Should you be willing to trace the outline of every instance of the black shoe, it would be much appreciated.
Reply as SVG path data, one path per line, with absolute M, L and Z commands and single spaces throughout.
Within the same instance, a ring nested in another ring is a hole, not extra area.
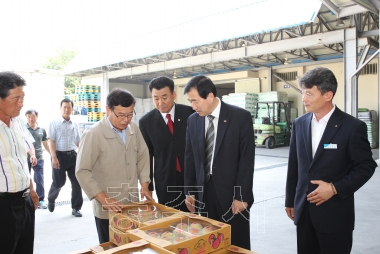
M 72 215 L 74 215 L 76 217 L 82 217 L 82 212 L 81 214 L 80 210 L 73 209 L 72 211 Z
M 48 202 L 48 210 L 51 212 L 53 212 L 55 208 L 55 203 L 52 203 Z

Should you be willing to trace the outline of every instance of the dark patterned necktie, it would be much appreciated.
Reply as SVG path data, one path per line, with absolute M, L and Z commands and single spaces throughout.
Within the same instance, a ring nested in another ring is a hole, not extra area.
M 210 174 L 211 161 L 213 153 L 214 141 L 214 135 L 215 135 L 213 122 L 214 116 L 210 115 L 207 116 L 209 123 L 206 134 L 205 145 L 205 170 L 207 180 Z

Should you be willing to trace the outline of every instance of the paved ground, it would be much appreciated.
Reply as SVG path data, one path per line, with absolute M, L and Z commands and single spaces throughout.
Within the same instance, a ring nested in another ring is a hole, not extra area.
M 284 209 L 284 196 L 288 147 L 280 147 L 273 149 L 257 148 L 254 181 L 254 187 L 255 203 L 251 210 L 251 240 L 252 250 L 265 254 L 283 253 L 296 254 L 296 242 L 295 227 L 290 219 L 286 215 Z M 57 200 L 61 205 L 56 207 L 55 211 L 51 213 L 47 210 L 36 210 L 36 219 L 35 254 L 65 253 L 98 244 L 98 240 L 90 201 L 85 201 L 82 209 L 83 217 L 77 218 L 71 215 L 71 206 L 67 204 L 70 199 L 71 191 L 69 179 Z M 354 241 L 352 253 L 357 254 L 374 254 L 380 252 L 380 222 L 379 218 L 380 204 L 380 192 L 378 188 L 380 184 L 380 173 L 376 171 L 371 180 L 355 194 L 356 206 L 356 227 L 354 233 Z M 45 181 L 47 192 L 51 183 L 51 172 L 50 163 L 46 153 Z M 373 152 L 375 160 L 379 158 L 379 152 L 377 148 Z

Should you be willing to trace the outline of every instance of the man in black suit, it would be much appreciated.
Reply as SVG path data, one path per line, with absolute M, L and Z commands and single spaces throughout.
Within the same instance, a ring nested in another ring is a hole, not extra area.
M 351 252 L 352 244 L 352 236 L 355 218 L 354 211 L 354 193 L 370 179 L 377 165 L 373 159 L 367 136 L 367 128 L 365 123 L 343 112 L 333 104 L 332 100 L 337 89 L 337 82 L 333 73 L 327 68 L 318 67 L 307 72 L 299 81 L 302 92 L 302 99 L 305 109 L 308 113 L 295 120 L 292 127 L 286 188 L 285 210 L 289 218 L 293 220 L 297 228 L 297 245 L 298 253 L 304 254 L 321 253 L 335 253 L 343 254 Z
M 149 88 L 152 94 L 153 101 L 156 108 L 148 113 L 140 119 L 139 126 L 142 134 L 149 149 L 150 159 L 150 174 L 151 182 L 148 190 L 153 191 L 155 186 L 158 202 L 165 205 L 188 212 L 184 200 L 184 161 L 186 126 L 188 117 L 193 113 L 191 107 L 174 103 L 176 96 L 173 80 L 166 77 L 158 77 L 149 82 Z M 153 185 L 153 177 L 155 182 Z
M 216 87 L 209 78 L 201 75 L 192 78 L 187 84 L 184 91 L 196 114 L 189 116 L 186 137 L 185 168 L 185 184 L 186 204 L 191 213 L 199 210 L 202 215 L 213 219 L 231 224 L 231 236 L 232 244 L 245 248 L 250 250 L 250 233 L 249 210 L 254 201 L 252 189 L 253 183 L 255 144 L 252 118 L 248 111 L 225 103 L 216 97 Z

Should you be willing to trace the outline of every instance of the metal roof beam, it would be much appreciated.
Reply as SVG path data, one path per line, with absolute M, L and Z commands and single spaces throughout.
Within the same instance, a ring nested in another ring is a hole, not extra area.
M 336 17 L 339 18 L 349 16 L 365 12 L 369 11 L 367 9 L 359 5 L 352 5 L 354 6 L 345 7 L 341 9 L 338 16 Z
M 379 16 L 379 11 L 370 1 L 366 0 L 351 0 L 361 6 L 367 10 Z
M 339 8 L 333 3 L 329 0 L 320 0 L 320 2 L 324 5 L 333 13 L 335 14 L 333 15 L 339 16 Z
M 175 59 L 169 61 L 140 66 L 114 71 L 108 72 L 109 78 L 114 78 L 124 76 L 136 75 L 144 73 L 149 73 L 162 70 L 170 70 L 192 66 L 196 66 L 227 61 L 239 58 L 256 57 L 260 55 L 264 55 L 274 53 L 292 50 L 296 48 L 306 48 L 318 46 L 321 40 L 325 45 L 337 43 L 344 41 L 344 30 L 336 30 L 338 31 L 327 32 L 325 33 L 299 37 L 285 40 L 249 46 L 217 52 L 182 58 Z

